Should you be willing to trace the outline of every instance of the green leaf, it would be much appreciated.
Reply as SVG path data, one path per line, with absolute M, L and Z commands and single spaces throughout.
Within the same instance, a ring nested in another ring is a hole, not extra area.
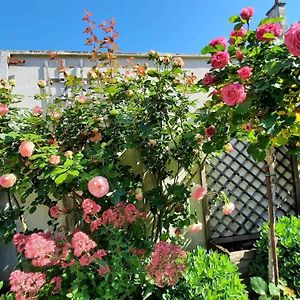
M 231 16 L 229 19 L 229 22 L 232 23 L 236 23 L 241 21 L 241 19 L 239 15 L 233 15 L 235 16 Z
M 36 206 L 32 206 L 31 208 L 30 206 L 29 213 L 32 214 L 36 211 L 37 207 Z
M 259 26 L 269 23 L 267 24 L 277 23 L 281 22 L 284 18 L 283 17 L 280 17 L 276 18 L 265 18 L 262 20 L 260 22 L 258 26 Z
M 279 287 L 277 287 L 274 283 L 270 283 L 269 286 L 269 291 L 272 296 L 280 296 L 280 291 Z
M 65 167 L 68 167 L 73 165 L 74 163 L 74 161 L 73 160 L 67 159 L 64 164 Z
M 73 296 L 73 294 L 71 293 L 67 293 L 66 296 L 68 298 L 72 298 Z
M 201 52 L 203 55 L 206 54 L 214 52 L 216 52 L 216 50 L 213 46 L 207 45 L 209 46 L 204 47 Z
M 239 104 L 238 106 L 237 104 L 236 111 L 236 112 L 240 114 L 244 114 L 247 113 L 252 104 L 252 100 L 248 100 L 244 102 Z
M 267 284 L 262 278 L 258 277 L 254 277 L 250 279 L 251 286 L 254 292 L 260 295 L 266 295 L 268 290 L 268 288 Z
M 265 33 L 263 36 L 264 38 L 269 39 L 273 39 L 276 37 L 271 33 Z
M 279 73 L 279 72 L 283 67 L 283 66 L 282 62 L 273 62 L 267 72 L 268 75 L 273 75 Z
M 60 175 L 55 179 L 55 183 L 58 185 L 62 183 L 66 180 L 67 176 L 67 173 L 64 173 Z
M 0 291 L 2 289 L 3 285 L 3 281 L 0 281 Z
M 237 30 L 241 29 L 242 26 L 243 28 L 244 23 L 240 22 L 241 23 L 237 23 L 234 27 L 234 30 L 239 31 Z

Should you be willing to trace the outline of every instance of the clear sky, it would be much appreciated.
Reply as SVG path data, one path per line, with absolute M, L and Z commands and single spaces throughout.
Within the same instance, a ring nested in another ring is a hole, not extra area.
M 84 44 L 85 38 L 83 31 L 86 25 L 82 20 L 84 8 L 90 10 L 98 23 L 113 16 L 116 18 L 117 24 L 116 28 L 120 35 L 118 42 L 121 52 L 148 52 L 151 48 L 161 52 L 184 53 L 199 53 L 201 48 L 211 39 L 223 35 L 227 37 L 232 25 L 227 22 L 229 16 L 239 13 L 244 6 L 253 6 L 255 10 L 255 23 L 262 19 L 267 11 L 273 4 L 275 0 L 104 0 L 1 0 L 0 49 L 23 50 L 84 50 L 88 52 L 89 48 Z M 300 18 L 300 0 L 286 0 L 287 4 L 288 23 L 298 22 Z

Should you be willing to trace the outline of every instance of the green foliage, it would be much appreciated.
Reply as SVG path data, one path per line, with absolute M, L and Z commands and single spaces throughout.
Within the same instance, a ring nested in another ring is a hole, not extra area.
M 289 287 L 295 290 L 300 296 L 300 218 L 293 216 L 291 217 L 281 217 L 276 224 L 276 234 L 278 238 L 278 245 L 277 249 L 280 271 L 280 277 L 286 281 Z M 260 238 L 256 244 L 257 254 L 252 269 L 252 273 L 261 276 L 266 279 L 267 278 L 266 269 L 268 240 L 268 224 L 263 225 Z
M 207 253 L 205 249 L 199 248 L 193 253 L 189 254 L 185 279 L 188 286 L 189 294 L 190 299 L 206 299 L 211 300 L 215 299 L 226 300 L 232 299 L 243 300 L 248 298 L 245 285 L 240 280 L 237 266 L 231 263 L 227 255 L 217 253 L 211 251 Z

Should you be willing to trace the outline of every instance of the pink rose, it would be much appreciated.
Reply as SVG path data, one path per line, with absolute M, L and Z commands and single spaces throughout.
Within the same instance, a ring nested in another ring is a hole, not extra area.
M 3 104 L 0 103 L 0 116 L 5 116 L 9 111 L 9 109 L 7 105 Z
M 0 186 L 5 187 L 3 188 L 8 188 L 12 187 L 15 183 L 17 178 L 16 177 L 15 175 L 10 173 L 11 174 L 5 174 L 0 177 Z
M 210 126 L 205 129 L 205 133 L 208 138 L 212 138 L 210 137 L 214 136 L 215 132 L 215 130 L 214 126 Z
M 19 147 L 19 152 L 22 157 L 31 157 L 34 151 L 35 147 L 34 143 L 29 141 L 22 141 Z
M 253 127 L 251 123 L 246 123 L 248 124 L 244 124 L 243 127 L 246 131 L 250 131 L 254 128 Z
M 203 224 L 202 223 L 198 223 L 196 224 L 190 225 L 189 228 L 189 233 L 193 234 L 201 232 L 203 228 Z
M 83 95 L 81 95 L 77 97 L 77 101 L 81 104 L 87 103 L 86 102 L 86 97 Z
M 41 106 L 35 106 L 32 110 L 33 114 L 40 115 L 43 113 L 43 110 Z
M 229 53 L 226 51 L 221 51 L 214 54 L 213 55 L 211 59 L 211 63 L 212 67 L 217 69 L 221 69 L 227 66 L 230 58 Z
M 232 213 L 234 211 L 235 207 L 234 203 L 230 202 L 231 203 L 228 203 L 224 205 L 222 210 L 224 215 L 228 215 Z
M 291 26 L 289 30 L 287 32 L 285 36 L 285 43 L 287 47 L 290 52 L 291 53 L 296 56 L 300 56 L 300 22 Z
M 233 30 L 230 34 L 230 38 L 229 42 L 230 44 L 234 44 L 235 40 L 240 37 L 241 38 L 242 38 L 247 34 L 247 30 L 243 27 L 242 27 L 238 30 Z
M 215 47 L 219 45 L 225 47 L 226 49 L 227 43 L 226 38 L 224 37 L 219 37 L 210 41 L 209 45 Z
M 97 198 L 100 198 L 106 195 L 109 191 L 109 184 L 106 178 L 101 176 L 96 176 L 88 182 L 88 190 L 91 194 Z
M 53 165 L 57 165 L 59 164 L 61 159 L 60 156 L 56 155 L 51 155 L 49 158 L 49 163 Z
M 262 41 L 272 41 L 274 38 L 269 38 L 263 36 L 267 33 L 269 33 L 274 35 L 274 37 L 280 37 L 282 33 L 282 29 L 280 25 L 281 24 L 274 23 L 276 24 L 267 23 L 262 25 L 256 30 L 256 38 Z
M 241 61 L 242 59 L 243 61 L 244 56 L 243 52 L 239 50 L 237 50 L 236 53 L 236 58 Z
M 237 72 L 239 76 L 242 80 L 246 80 L 249 79 L 252 73 L 250 72 L 252 72 L 252 68 L 248 66 L 243 66 L 245 67 L 240 68 Z
M 193 186 L 191 190 L 191 200 L 196 201 L 202 200 L 207 193 L 207 189 L 205 187 L 198 185 L 194 186 Z
M 226 85 L 221 89 L 221 92 L 224 103 L 230 106 L 234 106 L 239 103 L 243 102 L 246 98 L 246 93 L 243 85 L 242 85 L 238 83 L 230 83 Z
M 206 73 L 202 80 L 203 85 L 208 86 L 210 85 L 215 81 L 216 77 L 208 73 Z
M 244 8 L 243 8 L 240 14 L 241 18 L 245 20 L 249 20 L 252 16 L 253 18 L 254 12 L 254 8 L 252 7 L 246 7 Z

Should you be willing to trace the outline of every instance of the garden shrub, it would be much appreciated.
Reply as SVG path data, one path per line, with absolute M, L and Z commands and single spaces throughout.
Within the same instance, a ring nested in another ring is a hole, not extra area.
M 189 254 L 187 262 L 187 271 L 185 277 L 189 290 L 190 295 L 188 299 L 207 299 L 211 300 L 216 299 L 224 300 L 229 299 L 241 300 L 248 299 L 246 288 L 239 277 L 238 267 L 230 262 L 229 257 L 226 255 L 211 251 L 207 252 L 202 248 L 198 248 L 193 253 Z
M 279 263 L 280 275 L 287 283 L 289 287 L 294 288 L 300 296 L 300 218 L 295 216 L 289 217 L 280 217 L 276 225 L 276 234 L 278 238 L 278 245 L 277 250 Z M 267 268 L 266 268 L 268 253 L 267 249 L 268 247 L 268 225 L 267 223 L 262 226 L 260 239 L 256 243 L 257 254 L 252 267 L 252 272 L 256 276 L 260 276 L 267 279 Z

